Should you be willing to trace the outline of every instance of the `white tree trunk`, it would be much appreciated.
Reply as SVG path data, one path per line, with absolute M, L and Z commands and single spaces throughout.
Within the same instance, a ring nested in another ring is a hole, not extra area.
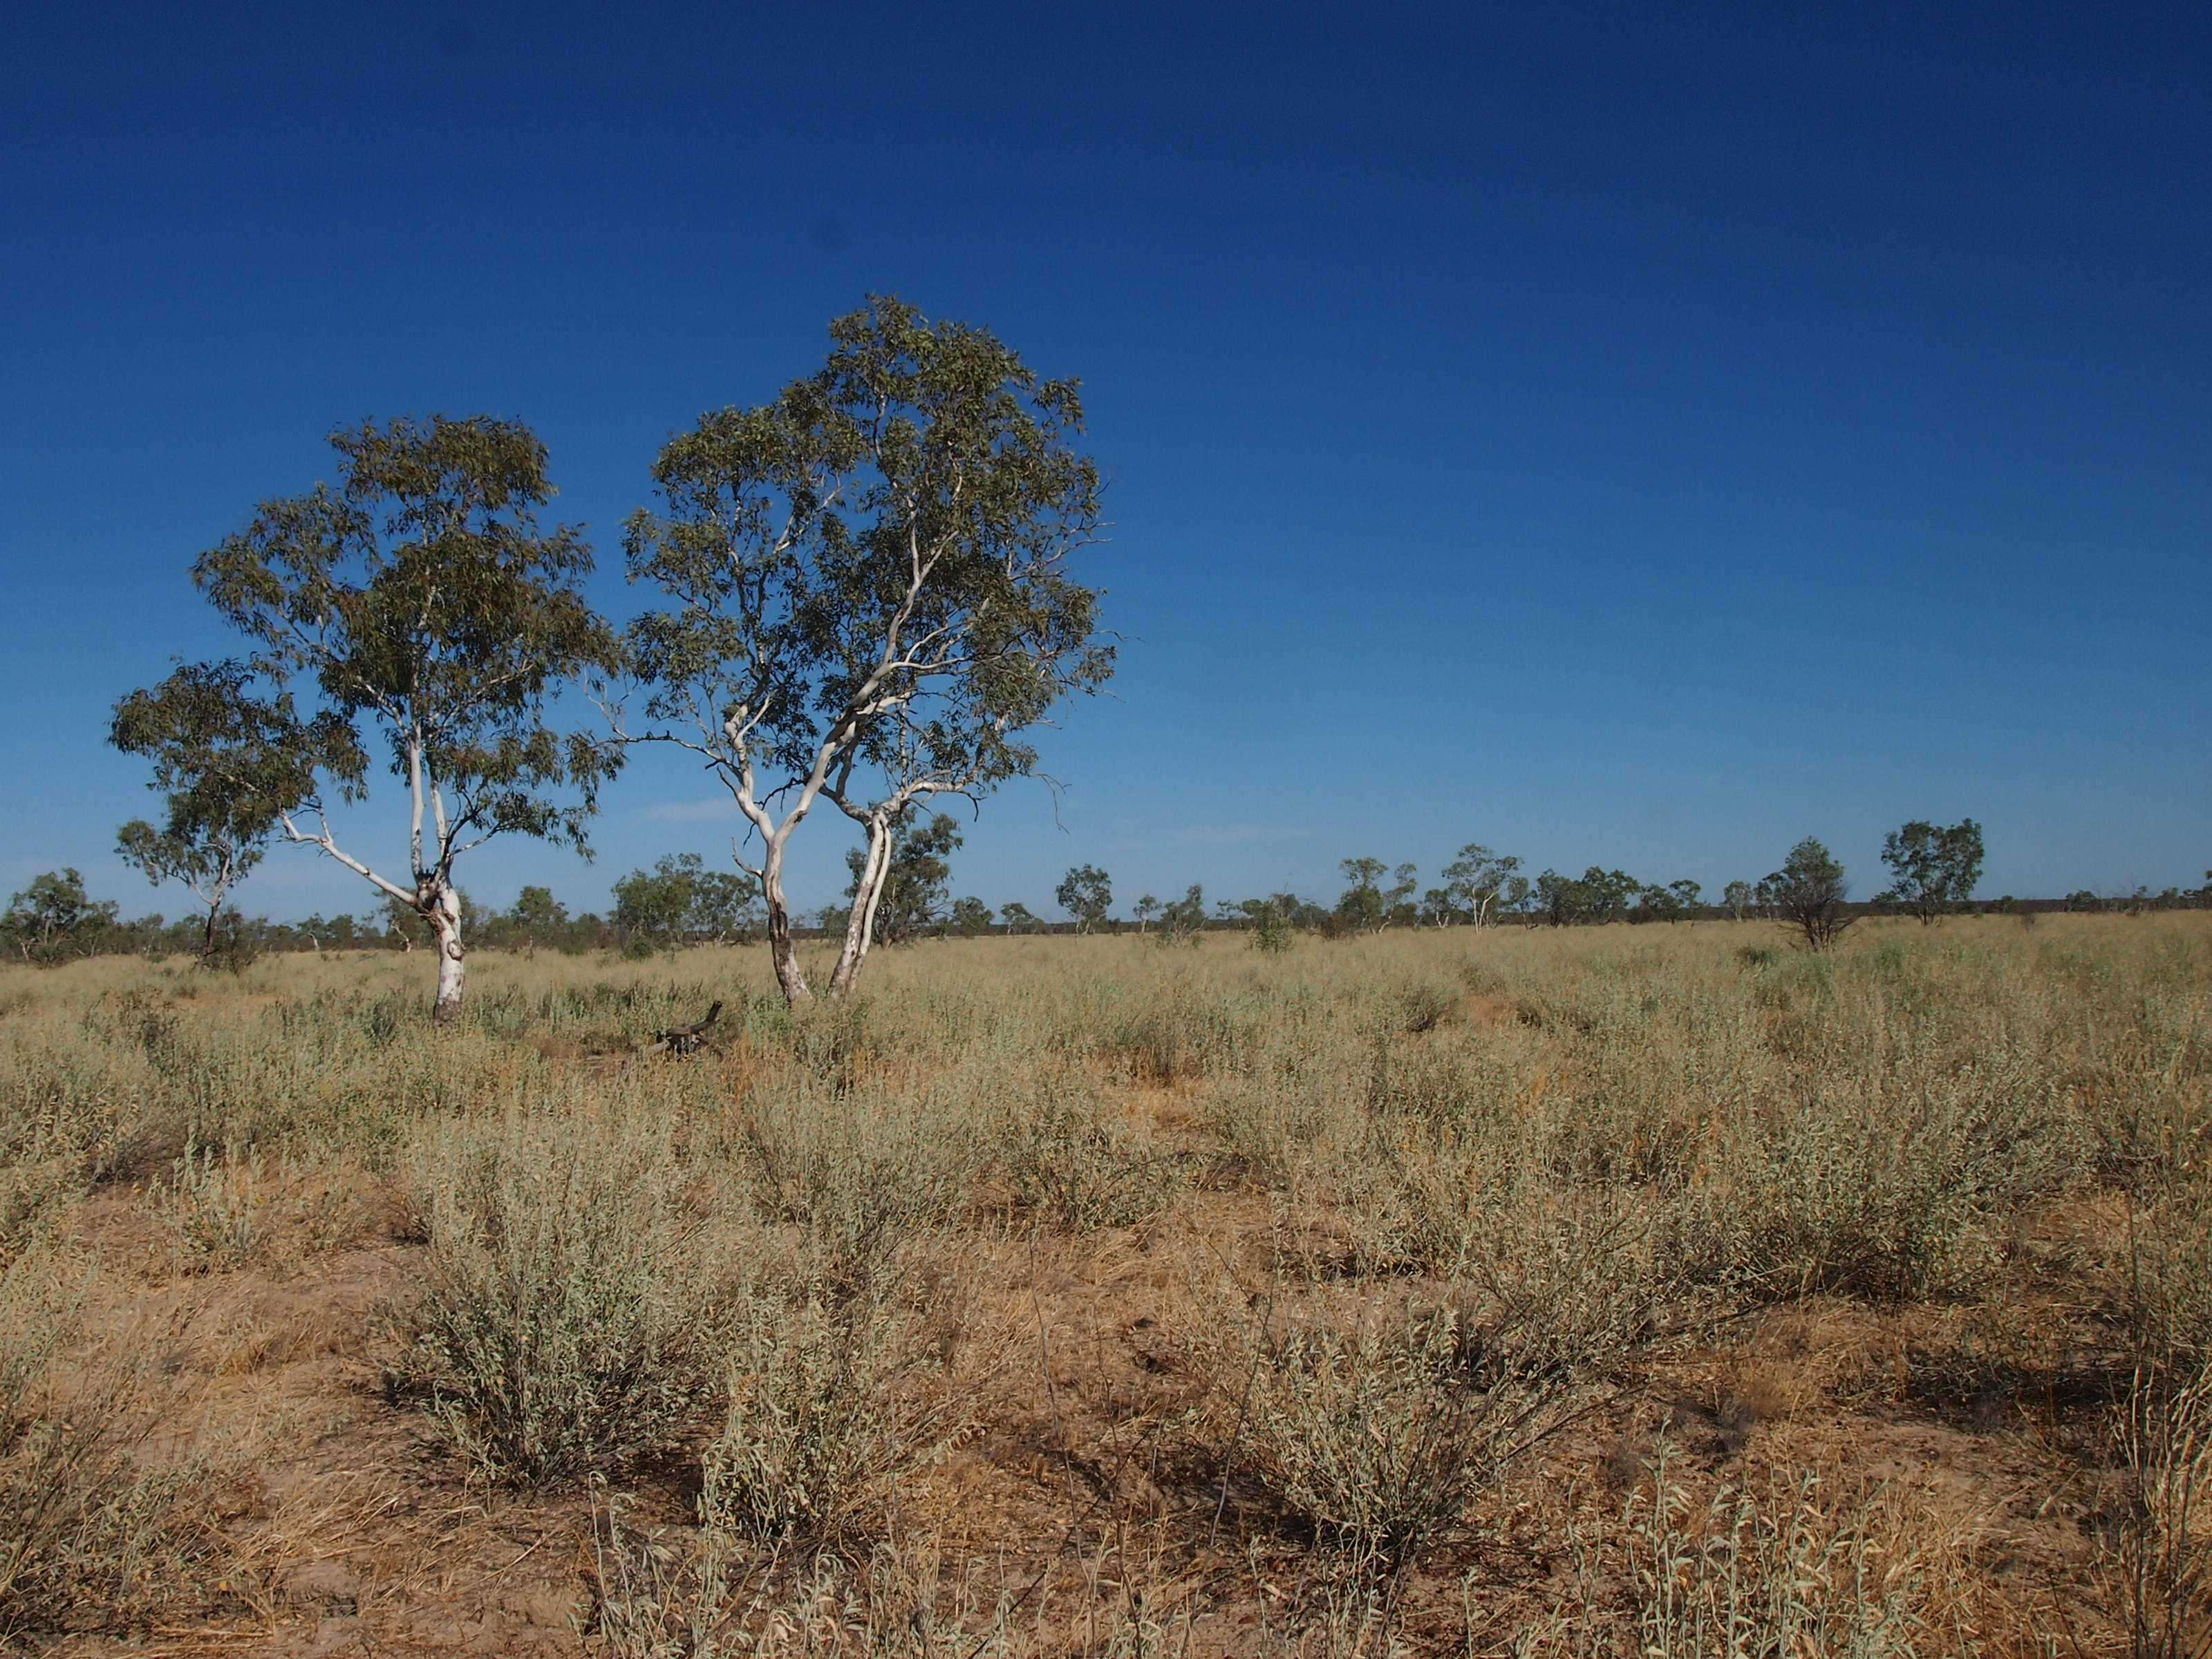
M 885 887 L 895 836 L 889 822 L 873 817 L 868 821 L 866 849 L 848 922 L 845 939 L 830 983 L 831 994 L 842 996 L 851 990 L 872 945 L 873 925 Z
M 775 836 L 768 839 L 760 872 L 767 915 L 767 927 L 774 970 L 788 1007 L 811 1001 L 812 994 L 797 958 L 787 898 L 782 881 L 783 842 Z M 786 819 L 787 826 L 796 820 Z
M 426 878 L 420 890 L 425 918 L 432 928 L 440 959 L 433 1020 L 447 1024 L 458 1018 L 462 1002 L 465 967 L 458 892 L 450 881 L 441 877 Z

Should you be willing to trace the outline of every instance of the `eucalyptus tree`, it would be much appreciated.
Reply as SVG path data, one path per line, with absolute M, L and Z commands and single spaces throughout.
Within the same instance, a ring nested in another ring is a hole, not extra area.
M 214 746 L 194 777 L 210 789 L 238 788 L 269 818 L 276 839 L 313 848 L 364 878 L 397 910 L 419 919 L 438 947 L 437 1018 L 458 1014 L 464 985 L 464 909 L 453 873 L 457 860 L 499 836 L 531 836 L 589 853 L 585 828 L 600 784 L 620 765 L 620 748 L 555 726 L 553 704 L 564 688 L 612 670 L 619 643 L 580 591 L 592 555 L 578 528 L 539 529 L 535 512 L 552 497 L 542 443 L 523 425 L 492 418 L 433 416 L 335 432 L 340 483 L 263 503 L 249 525 L 199 557 L 194 584 L 256 647 L 238 694 L 254 712 L 247 738 Z M 403 782 L 408 805 L 408 863 L 389 876 L 338 839 L 330 809 L 365 799 L 376 759 Z
M 686 941 L 698 878 L 705 873 L 702 857 L 694 852 L 664 855 L 651 871 L 637 868 L 611 884 L 612 908 L 609 919 L 629 943 L 646 954 L 653 948 L 672 952 Z
M 1206 924 L 1206 907 L 1201 884 L 1192 884 L 1182 899 L 1168 902 L 1163 908 L 1161 918 L 1162 933 L 1157 937 L 1163 945 L 1198 945 Z
M 559 939 L 568 930 L 570 920 L 566 906 L 554 896 L 550 888 L 538 884 L 523 885 L 505 920 L 514 933 L 520 937 L 526 949 L 533 951 L 538 945 Z
M 1343 859 L 1340 863 L 1348 884 L 1338 902 L 1335 914 L 1340 924 L 1351 932 L 1377 933 L 1401 918 L 1401 910 L 1418 888 L 1418 867 L 1407 862 L 1391 871 L 1382 860 L 1369 857 Z M 1393 884 L 1387 890 L 1379 884 L 1387 873 Z
M 0 937 L 13 944 L 25 962 L 55 963 L 69 955 L 84 953 L 88 943 L 116 925 L 118 908 L 115 901 L 92 901 L 78 870 L 70 867 L 34 876 L 27 888 L 14 894 L 0 917 Z
M 1465 907 L 1477 927 L 1490 924 L 1500 894 L 1522 866 L 1518 856 L 1501 854 L 1478 842 L 1462 846 L 1454 860 L 1443 866 L 1444 886 L 1442 892 Z
M 264 856 L 279 810 L 312 787 L 299 742 L 300 727 L 288 699 L 264 700 L 252 694 L 253 670 L 243 662 L 182 665 L 158 686 L 132 692 L 119 702 L 112 716 L 109 742 L 118 750 L 151 760 L 155 776 L 149 787 L 166 793 L 162 823 L 134 818 L 118 831 L 118 854 L 156 886 L 174 880 L 191 892 L 205 913 L 199 951 L 204 961 L 214 951 L 219 920 L 234 889 Z
M 1070 869 L 1054 890 L 1055 902 L 1076 921 L 1079 933 L 1087 933 L 1109 916 L 1113 902 L 1111 878 L 1106 871 L 1088 864 Z
M 1824 951 L 1831 947 L 1854 921 L 1845 908 L 1848 892 L 1844 870 L 1819 840 L 1808 837 L 1796 844 L 1780 871 L 1771 873 L 1759 886 L 1775 916 L 1786 928 L 1800 935 L 1808 950 Z
M 870 947 L 900 822 L 936 795 L 975 798 L 1010 778 L 1036 774 L 1039 757 L 1024 738 L 1066 694 L 1097 690 L 1112 673 L 1113 650 L 1097 628 L 1097 592 L 1074 580 L 1069 562 L 1102 527 L 1098 468 L 1075 447 L 1084 423 L 1076 382 L 1042 380 L 984 329 L 930 320 L 894 298 L 879 298 L 831 324 L 828 361 L 765 404 L 711 413 L 665 446 L 653 470 L 664 507 L 632 517 L 626 538 L 630 578 L 658 587 L 667 601 L 632 626 L 631 659 L 646 689 L 645 729 L 622 737 L 674 744 L 699 756 L 726 787 L 757 850 L 746 866 L 765 899 L 774 969 L 788 1003 L 811 997 L 793 945 L 783 869 L 792 834 L 825 798 L 863 828 L 865 845 L 830 992 L 849 990 Z
M 1893 878 L 1892 887 L 1879 896 L 1878 902 L 1897 904 L 1927 925 L 1966 905 L 1979 879 L 1984 853 L 1982 827 L 1970 818 L 1948 827 L 1916 819 L 1887 834 L 1881 857 Z

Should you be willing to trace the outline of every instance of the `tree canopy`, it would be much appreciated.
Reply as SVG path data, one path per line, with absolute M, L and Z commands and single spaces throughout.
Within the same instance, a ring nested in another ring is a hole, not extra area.
M 1070 869 L 1055 889 L 1055 902 L 1076 921 L 1079 932 L 1088 933 L 1109 915 L 1113 902 L 1111 878 L 1104 870 L 1088 864 Z
M 929 319 L 896 299 L 883 296 L 832 324 L 828 362 L 764 404 L 712 413 L 664 447 L 653 471 L 664 506 L 630 520 L 626 541 L 631 579 L 656 586 L 666 601 L 633 625 L 632 657 L 647 688 L 644 738 L 673 742 L 704 757 L 754 835 L 776 970 L 787 1000 L 811 994 L 792 947 L 781 869 L 787 838 L 823 796 L 863 827 L 868 844 L 831 989 L 848 988 L 870 943 L 898 822 L 913 804 L 942 793 L 976 796 L 1039 764 L 1026 735 L 1065 695 L 1097 690 L 1111 674 L 1115 651 L 1097 624 L 1098 592 L 1070 573 L 1070 556 L 1096 539 L 1102 521 L 1097 466 L 1075 447 L 1084 422 L 1076 382 L 1042 379 L 985 329 Z
M 1881 857 L 1893 877 L 1893 886 L 1879 896 L 1880 902 L 1895 904 L 1928 925 L 1967 904 L 1979 879 L 1984 849 L 1981 826 L 1970 818 L 1948 827 L 1915 819 L 1887 835 Z
M 1853 920 L 1844 909 L 1848 892 L 1844 869 L 1819 840 L 1808 837 L 1796 844 L 1781 869 L 1767 877 L 1760 887 L 1764 898 L 1784 926 L 1797 933 L 1809 949 L 1824 950 L 1832 945 Z
M 945 915 L 950 874 L 949 856 L 963 842 L 955 817 L 939 812 L 919 827 L 897 833 L 878 903 L 875 933 L 884 943 L 896 945 L 908 941 Z M 845 891 L 848 899 L 854 899 L 866 869 L 866 848 L 849 849 L 846 861 L 853 880 Z
M 555 725 L 551 705 L 563 688 L 614 666 L 617 642 L 580 591 L 592 555 L 579 529 L 540 530 L 535 512 L 552 497 L 543 446 L 525 426 L 493 418 L 434 416 L 334 433 L 341 483 L 263 503 L 249 525 L 199 557 L 194 583 L 256 649 L 244 672 L 220 664 L 197 672 L 213 684 L 228 679 L 246 716 L 243 732 L 183 750 L 176 777 L 187 790 L 237 789 L 291 842 L 317 848 L 423 919 L 440 945 L 439 1015 L 450 1018 L 460 999 L 461 921 L 453 863 L 495 836 L 520 833 L 588 851 L 584 830 L 599 786 L 619 766 L 620 750 Z M 327 812 L 332 799 L 361 800 L 379 761 L 408 788 L 410 858 L 404 881 L 384 874 L 339 845 Z M 156 693 L 143 708 L 161 710 L 177 702 Z
M 220 915 L 232 890 L 262 858 L 279 811 L 313 791 L 311 759 L 289 696 L 265 700 L 254 696 L 252 668 L 236 660 L 182 665 L 155 688 L 131 692 L 115 707 L 109 738 L 114 748 L 153 762 L 151 787 L 167 793 L 162 823 L 132 820 L 118 831 L 118 854 L 156 886 L 173 880 L 185 887 L 206 911 L 201 954 L 213 949 Z

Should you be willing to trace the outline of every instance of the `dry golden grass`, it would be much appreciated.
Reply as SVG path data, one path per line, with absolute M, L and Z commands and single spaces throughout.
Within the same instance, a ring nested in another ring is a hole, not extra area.
M 1387 935 L 1262 956 L 1229 935 L 1172 952 L 1133 937 L 950 941 L 881 953 L 858 1000 L 787 1014 L 757 953 L 701 950 L 669 962 L 480 956 L 460 1026 L 431 1028 L 419 959 L 266 957 L 237 979 L 122 959 L 0 974 L 0 1639 L 73 1651 L 716 1654 L 2206 1653 L 2212 1337 L 2212 918 L 2186 915 L 1867 924 L 1819 957 L 1753 924 Z M 725 1000 L 717 1048 L 693 1060 L 623 1062 L 635 1041 Z

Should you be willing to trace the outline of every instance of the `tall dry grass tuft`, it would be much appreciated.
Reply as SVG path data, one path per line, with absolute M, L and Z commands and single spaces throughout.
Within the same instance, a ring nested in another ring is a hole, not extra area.
M 2105 1585 L 2126 1630 L 2131 1659 L 2204 1659 L 2212 1653 L 2212 1369 L 2194 1369 L 2177 1375 L 2155 1360 L 2138 1368 L 2117 1431 L 2118 1461 L 2130 1480 L 2124 1509 L 2104 1552 Z
M 42 1632 L 125 1629 L 162 1612 L 204 1603 L 234 1554 L 208 1519 L 228 1476 L 219 1460 L 196 1448 L 157 1455 L 149 1439 L 165 1415 L 183 1409 L 164 1373 L 170 1357 L 165 1332 L 129 1328 L 97 1341 L 88 1336 L 84 1313 L 93 1281 L 89 1269 L 50 1250 L 22 1253 L 0 1275 L 0 1644 Z

